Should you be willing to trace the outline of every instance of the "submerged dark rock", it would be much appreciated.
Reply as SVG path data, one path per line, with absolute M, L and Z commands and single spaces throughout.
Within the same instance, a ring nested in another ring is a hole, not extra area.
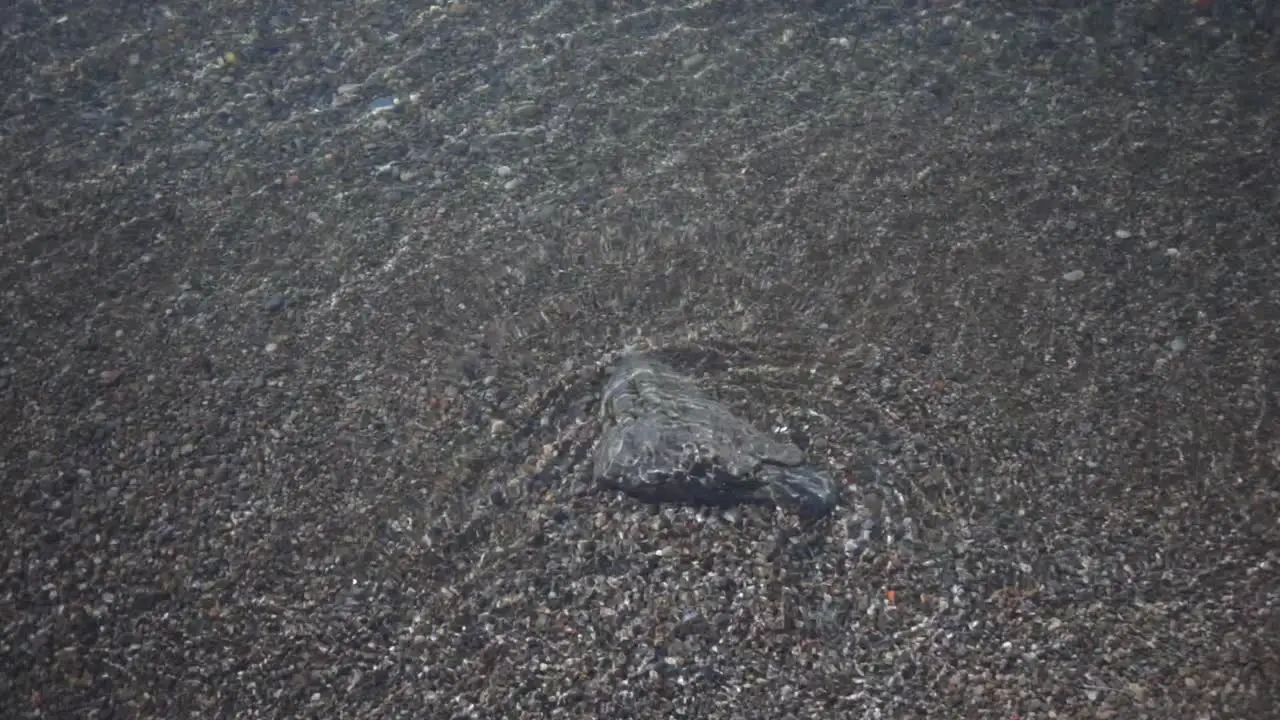
M 597 481 L 647 501 L 720 505 L 743 504 L 772 504 L 792 508 L 807 516 L 825 514 L 839 501 L 839 487 L 835 479 L 809 462 L 799 447 L 760 431 L 702 392 L 692 380 L 648 354 L 630 353 L 621 358 L 610 371 L 602 392 L 600 408 L 606 428 L 594 455 L 594 474 Z

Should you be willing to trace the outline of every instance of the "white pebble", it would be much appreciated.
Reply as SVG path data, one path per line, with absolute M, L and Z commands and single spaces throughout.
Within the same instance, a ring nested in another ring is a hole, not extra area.
M 1064 274 L 1063 279 L 1068 282 L 1076 282 L 1082 279 L 1085 275 L 1084 271 L 1076 269 L 1078 270 L 1073 270 Z

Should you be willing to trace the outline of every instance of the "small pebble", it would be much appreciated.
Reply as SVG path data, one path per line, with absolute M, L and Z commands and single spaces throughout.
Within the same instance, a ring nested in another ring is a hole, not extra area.
M 1084 271 L 1076 269 L 1078 270 L 1073 270 L 1063 275 L 1063 279 L 1068 282 L 1076 282 L 1082 279 L 1085 275 Z
M 385 96 L 377 98 L 370 103 L 369 110 L 370 114 L 381 114 L 395 109 L 399 103 L 398 99 L 392 96 Z

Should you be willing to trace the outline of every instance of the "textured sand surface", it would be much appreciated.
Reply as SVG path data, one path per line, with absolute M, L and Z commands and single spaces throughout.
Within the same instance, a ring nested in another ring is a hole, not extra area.
M 1157 2 L 1031 3 L 780 0 L 463 2 L 179 0 L 162 4 L 13 1 L 0 21 L 0 709 L 27 718 L 1268 718 L 1280 699 L 1280 394 L 1280 58 L 1274 4 Z M 637 337 L 662 346 L 746 420 L 787 436 L 852 482 L 861 457 L 873 465 L 904 534 L 866 546 L 848 512 L 812 528 L 768 511 L 652 510 L 618 493 L 580 492 L 570 428 L 595 402 L 584 370 Z

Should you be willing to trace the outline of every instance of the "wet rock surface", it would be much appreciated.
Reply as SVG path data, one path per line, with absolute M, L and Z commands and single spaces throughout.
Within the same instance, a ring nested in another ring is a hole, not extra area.
M 612 367 L 600 395 L 604 428 L 593 454 L 593 476 L 599 483 L 647 501 L 730 507 L 745 504 L 768 504 L 788 508 L 816 518 L 830 512 L 840 498 L 840 485 L 820 468 L 810 463 L 798 446 L 749 425 L 700 389 L 696 383 L 649 353 L 627 351 Z
M 1021 3 L 704 2 L 178 3 L 159 5 L 14 3 L 0 19 L 0 476 L 0 705 L 22 717 L 895 717 L 1146 718 L 1263 717 L 1277 704 L 1280 294 L 1277 46 L 1274 10 L 1265 2 L 1119 2 L 1034 10 Z M 581 491 L 602 355 L 639 337 L 685 354 L 675 362 L 747 423 L 781 433 L 843 481 L 873 467 L 882 495 L 808 525 L 786 511 L 645 506 L 622 494 Z

